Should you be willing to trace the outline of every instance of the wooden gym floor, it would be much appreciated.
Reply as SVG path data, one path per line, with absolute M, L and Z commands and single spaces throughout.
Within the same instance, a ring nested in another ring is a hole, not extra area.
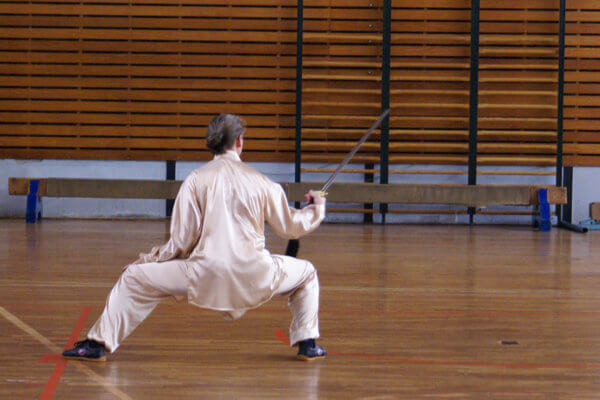
M 63 362 L 57 355 L 81 330 L 83 335 L 99 315 L 107 293 L 119 275 L 121 267 L 166 238 L 165 221 L 106 221 L 46 220 L 36 225 L 26 225 L 23 220 L 0 220 L 0 399 L 10 399 L 466 399 L 598 399 L 600 394 L 600 236 L 594 232 L 584 235 L 553 229 L 551 233 L 535 232 L 528 227 L 486 226 L 326 225 L 302 240 L 299 256 L 310 259 L 318 267 L 321 284 L 321 342 L 331 355 L 322 362 L 305 363 L 294 360 L 295 351 L 284 343 L 290 318 L 284 299 L 276 299 L 233 323 L 223 321 L 218 314 L 171 301 L 161 304 L 106 363 Z M 273 252 L 283 252 L 286 242 L 269 234 L 268 243 Z

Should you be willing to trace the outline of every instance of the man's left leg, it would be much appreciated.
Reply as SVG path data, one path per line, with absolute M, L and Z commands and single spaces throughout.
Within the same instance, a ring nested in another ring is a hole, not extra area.
M 181 297 L 187 295 L 188 278 L 185 272 L 185 261 L 181 260 L 166 261 L 168 262 L 132 265 L 123 273 L 109 294 L 103 312 L 87 335 L 87 340 L 78 342 L 74 348 L 64 352 L 63 357 L 95 361 L 104 361 L 104 348 L 112 353 L 117 349 L 122 341 L 149 315 L 159 302 L 170 297 Z

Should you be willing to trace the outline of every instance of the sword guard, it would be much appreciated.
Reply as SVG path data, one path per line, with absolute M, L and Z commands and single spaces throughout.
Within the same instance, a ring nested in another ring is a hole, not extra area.
M 328 193 L 328 192 L 320 190 L 314 190 L 316 191 L 312 191 L 316 194 L 317 194 L 322 197 L 327 197 Z

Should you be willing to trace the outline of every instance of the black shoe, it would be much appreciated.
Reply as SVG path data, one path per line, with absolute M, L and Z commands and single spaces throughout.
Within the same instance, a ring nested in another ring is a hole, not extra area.
M 303 361 L 313 361 L 319 359 L 323 359 L 327 356 L 327 351 L 315 343 L 315 339 L 307 339 L 309 340 L 300 341 L 298 344 L 299 348 L 297 358 Z
M 64 358 L 88 361 L 106 361 L 105 350 L 104 345 L 97 342 L 93 340 L 86 339 L 75 343 L 75 347 L 69 350 L 64 351 L 62 355 Z

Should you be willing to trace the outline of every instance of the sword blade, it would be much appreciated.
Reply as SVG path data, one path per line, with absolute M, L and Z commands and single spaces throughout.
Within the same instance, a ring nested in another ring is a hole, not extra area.
M 389 113 L 389 109 L 386 109 L 381 115 L 372 125 L 350 152 L 349 152 L 345 158 L 339 165 L 330 177 L 326 182 L 321 190 L 322 192 L 326 192 L 337 176 L 341 171 L 349 162 L 355 154 L 359 149 L 362 144 L 366 141 L 371 134 L 382 122 Z

